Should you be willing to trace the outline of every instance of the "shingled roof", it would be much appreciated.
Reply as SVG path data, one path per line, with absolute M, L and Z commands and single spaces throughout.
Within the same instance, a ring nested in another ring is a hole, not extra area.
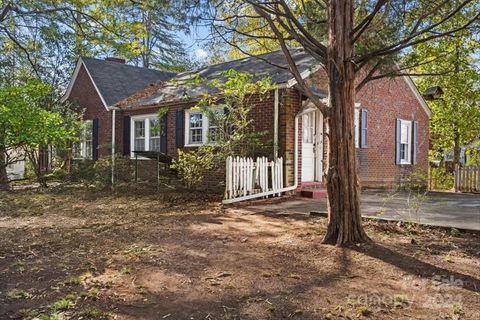
M 158 82 L 147 87 L 143 90 L 117 104 L 121 107 L 126 108 L 133 108 L 173 103 L 186 100 L 184 99 L 194 100 L 205 93 L 214 93 L 212 88 L 204 85 L 190 86 L 183 86 L 179 84 L 193 78 L 198 77 L 209 80 L 218 79 L 222 80 L 222 73 L 228 70 L 233 69 L 240 72 L 244 72 L 253 74 L 253 80 L 256 81 L 266 77 L 270 77 L 273 83 L 279 85 L 286 84 L 294 78 L 289 70 L 284 53 L 281 50 L 255 57 L 251 57 L 208 66 L 197 71 L 181 73 L 166 81 Z M 296 63 L 298 68 L 301 73 L 310 72 L 319 66 L 319 63 L 302 49 L 292 49 L 291 54 Z
M 83 64 L 103 101 L 107 107 L 111 106 L 143 89 L 152 83 L 168 80 L 175 76 L 175 73 L 167 72 L 146 68 L 128 65 L 124 63 L 97 59 L 86 57 L 81 57 L 77 65 L 77 69 Z M 76 70 L 65 96 L 67 98 L 75 79 L 78 70 Z

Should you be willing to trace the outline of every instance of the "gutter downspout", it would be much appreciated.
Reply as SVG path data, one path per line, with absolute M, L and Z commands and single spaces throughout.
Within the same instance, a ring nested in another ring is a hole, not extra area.
M 111 171 L 111 186 L 113 191 L 115 187 L 115 161 L 116 143 L 115 137 L 116 139 L 116 133 L 115 131 L 116 127 L 115 122 L 116 124 L 116 110 L 120 110 L 119 109 L 118 107 L 113 107 L 108 107 L 108 109 L 112 111 L 112 139 L 111 160 L 111 164 L 112 162 Z
M 273 140 L 274 146 L 274 159 L 278 159 L 278 132 L 279 112 L 279 91 L 277 87 L 274 92 L 274 135 Z

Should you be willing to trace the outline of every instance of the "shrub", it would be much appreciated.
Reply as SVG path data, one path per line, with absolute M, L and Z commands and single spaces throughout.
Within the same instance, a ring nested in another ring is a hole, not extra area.
M 404 189 L 412 191 L 426 191 L 428 188 L 428 176 L 423 170 L 419 169 L 416 169 L 410 173 L 403 183 L 402 186 Z
M 178 150 L 178 159 L 175 159 L 171 167 L 177 171 L 180 178 L 187 188 L 194 188 L 204 181 L 207 173 L 214 168 L 215 156 L 214 148 L 208 146 L 204 146 L 194 151 L 186 151 Z
M 71 177 L 72 181 L 76 182 L 80 182 L 86 185 L 90 185 L 94 182 L 95 176 L 94 162 L 91 160 L 74 160 L 72 166 L 72 172 Z
M 451 190 L 454 186 L 454 176 L 450 173 L 449 173 L 445 167 L 440 167 L 438 168 L 432 168 L 430 173 L 431 175 L 432 184 L 431 188 L 435 190 Z
M 96 161 L 94 165 L 94 174 L 95 186 L 100 189 L 110 188 L 111 184 L 112 164 L 111 157 L 105 157 Z M 124 156 L 116 155 L 115 158 L 115 180 L 117 184 L 126 183 L 131 182 L 132 178 L 132 164 L 129 158 Z

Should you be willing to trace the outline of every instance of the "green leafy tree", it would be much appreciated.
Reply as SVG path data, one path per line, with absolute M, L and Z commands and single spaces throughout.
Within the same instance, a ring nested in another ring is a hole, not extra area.
M 446 152 L 453 152 L 453 165 L 459 165 L 461 147 L 480 137 L 480 70 L 474 56 L 480 48 L 479 42 L 475 40 L 475 35 L 468 32 L 462 32 L 453 37 L 431 42 L 427 45 L 423 44 L 415 47 L 408 59 L 420 61 L 430 60 L 434 62 L 422 65 L 416 68 L 419 73 L 428 74 L 434 74 L 434 76 L 425 76 L 415 80 L 423 92 L 432 86 L 439 86 L 443 92 L 442 96 L 438 99 L 430 101 L 429 105 L 433 112 L 431 124 L 432 155 L 434 159 L 442 159 Z
M 30 81 L 24 85 L 5 87 L 0 90 L 0 185 L 8 185 L 8 179 L 6 173 L 6 166 L 14 161 L 21 160 L 11 158 L 12 151 L 21 151 L 33 164 L 38 181 L 42 186 L 46 186 L 46 182 L 44 173 L 41 167 L 41 149 L 46 146 L 60 144 L 75 138 L 75 131 L 65 126 L 65 122 L 59 114 L 45 109 L 45 104 L 48 103 L 48 98 L 52 92 L 52 88 L 38 81 Z
M 69 0 L 65 1 L 43 0 L 8 0 L 0 2 L 0 48 L 2 52 L 0 59 L 0 78 L 4 74 L 7 78 L 22 79 L 36 77 L 54 86 L 65 86 L 73 70 L 74 62 L 82 55 L 94 56 L 117 55 L 122 56 L 135 63 L 148 67 L 167 69 L 188 65 L 185 58 L 183 44 L 178 37 L 180 31 L 187 32 L 189 29 L 187 17 L 182 9 L 192 1 L 128 0 Z

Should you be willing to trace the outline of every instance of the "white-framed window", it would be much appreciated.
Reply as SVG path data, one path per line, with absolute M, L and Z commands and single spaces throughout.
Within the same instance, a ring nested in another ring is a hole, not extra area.
M 400 164 L 411 164 L 412 146 L 412 121 L 400 120 L 400 134 L 399 140 L 400 142 L 399 149 L 400 157 L 399 155 Z
M 161 145 L 161 135 L 158 118 L 157 114 L 147 114 L 149 115 L 131 116 L 131 136 L 132 156 L 134 156 L 133 151 L 160 151 Z
M 80 140 L 73 145 L 73 152 L 74 158 L 81 159 L 93 159 L 93 120 L 85 120 L 80 132 Z
M 218 126 L 211 124 L 206 114 L 199 110 L 185 110 L 185 147 L 189 147 L 198 146 L 208 143 L 213 143 L 217 140 L 219 132 Z M 224 109 L 218 108 L 218 112 L 223 112 Z
M 160 151 L 160 143 L 161 135 L 158 117 L 154 119 L 149 119 L 150 123 L 150 138 L 149 136 L 150 142 L 150 150 L 153 151 Z
M 355 146 L 356 148 L 360 148 L 360 111 L 359 107 L 356 106 L 354 112 L 354 130 Z

